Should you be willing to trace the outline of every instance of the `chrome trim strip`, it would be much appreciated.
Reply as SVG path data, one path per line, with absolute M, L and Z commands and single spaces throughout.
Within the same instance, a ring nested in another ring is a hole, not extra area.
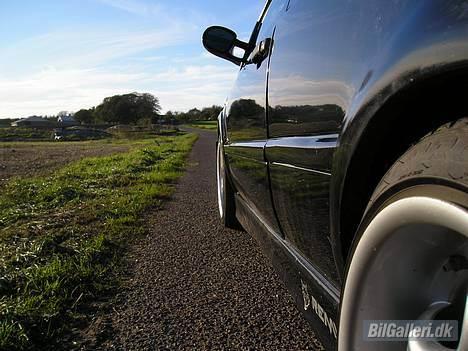
M 334 148 L 337 146 L 339 134 L 328 134 L 326 135 L 313 136 L 291 137 L 284 137 L 269 139 L 266 148 L 278 147 L 283 148 L 306 149 L 313 149 Z
M 235 147 L 240 148 L 255 148 L 262 149 L 266 146 L 264 145 L 268 142 L 265 140 L 255 140 L 257 141 L 240 142 L 236 142 L 224 145 L 226 147 L 231 148 Z
M 309 169 L 301 167 L 283 163 L 275 162 L 271 162 L 272 165 L 276 165 L 294 169 L 304 171 L 318 174 L 322 175 L 331 176 L 331 173 L 322 171 L 315 170 L 313 169 Z
M 234 157 L 243 159 L 247 160 L 267 166 L 267 162 L 259 160 L 259 159 L 252 158 L 242 155 L 239 154 L 234 152 L 230 152 L 226 155 L 230 156 L 234 156 Z
M 241 158 L 260 163 L 267 165 L 264 156 L 264 148 L 267 140 L 256 140 L 249 142 L 237 142 L 229 144 L 224 145 L 225 151 L 229 157 L 230 155 Z M 241 149 L 247 150 L 251 150 L 255 152 L 255 155 L 251 155 L 254 157 L 247 156 L 238 151 L 243 150 Z

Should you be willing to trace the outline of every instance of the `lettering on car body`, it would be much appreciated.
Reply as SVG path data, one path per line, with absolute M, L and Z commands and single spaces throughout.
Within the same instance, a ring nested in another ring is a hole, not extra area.
M 301 279 L 301 285 L 304 304 L 304 310 L 307 311 L 311 307 L 314 312 L 319 318 L 322 322 L 329 330 L 330 334 L 332 334 L 336 340 L 337 338 L 337 328 L 335 322 L 331 319 L 321 305 L 317 301 L 313 295 L 309 294 L 308 287 L 306 283 Z

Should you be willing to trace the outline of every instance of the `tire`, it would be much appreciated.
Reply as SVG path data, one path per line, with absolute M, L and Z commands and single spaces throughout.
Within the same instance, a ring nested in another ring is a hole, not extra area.
M 240 229 L 242 228 L 236 217 L 235 198 L 235 192 L 228 175 L 224 156 L 224 152 L 222 143 L 218 141 L 217 144 L 217 184 L 218 206 L 219 214 L 224 227 L 232 229 Z
M 375 189 L 364 216 L 354 242 L 343 291 L 340 318 L 339 350 L 456 350 L 468 350 L 468 307 L 467 303 L 468 271 L 468 117 L 452 123 L 444 125 L 423 138 L 395 162 Z M 366 331 L 363 324 L 365 320 L 419 320 L 445 319 L 458 320 L 461 333 L 459 342 L 440 342 L 436 340 L 370 341 L 364 338 Z
M 443 184 L 466 191 L 468 187 L 468 117 L 459 120 L 455 122 L 446 124 L 424 137 L 415 145 L 411 148 L 393 165 L 380 182 L 374 192 L 368 205 L 368 209 L 376 202 L 382 202 L 382 196 L 388 189 L 393 188 L 393 191 L 407 187 L 409 183 L 416 184 L 420 183 L 425 184 Z

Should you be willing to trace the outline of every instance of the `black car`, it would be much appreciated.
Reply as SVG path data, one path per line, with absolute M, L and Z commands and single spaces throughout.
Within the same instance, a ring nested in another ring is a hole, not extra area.
M 217 26 L 207 28 L 202 41 L 208 51 L 240 66 L 238 77 L 218 121 L 217 167 L 219 212 L 226 227 L 242 227 L 256 237 L 294 297 L 297 304 L 311 323 L 328 349 L 351 350 L 468 350 L 468 308 L 466 304 L 468 276 L 468 7 L 468 1 L 390 0 L 337 0 L 323 1 L 301 0 L 269 0 L 266 5 L 248 41 L 240 41 L 232 30 Z M 460 341 L 415 340 L 371 342 L 364 337 L 366 320 L 415 320 L 458 320 Z

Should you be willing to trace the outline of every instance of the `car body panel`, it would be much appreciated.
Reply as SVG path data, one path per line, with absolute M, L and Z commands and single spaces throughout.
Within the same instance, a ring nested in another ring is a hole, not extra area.
M 339 282 L 331 246 L 328 240 L 329 232 L 329 195 L 330 175 L 283 164 L 273 163 L 269 165 L 274 205 L 283 234 L 288 242 L 298 250 L 312 265 L 337 286 Z
M 274 268 L 278 273 L 293 297 L 296 304 L 313 327 L 315 332 L 319 335 L 321 341 L 331 349 L 335 349 L 337 344 L 337 324 L 340 292 L 311 265 L 304 259 L 303 255 L 297 252 L 282 236 L 269 226 L 264 219 L 238 195 L 236 201 L 237 216 L 243 227 L 257 240 L 266 256 L 271 260 Z
M 295 300 L 330 349 L 336 349 L 336 337 L 332 325 L 337 325 L 340 293 L 346 267 L 346 253 L 342 251 L 340 221 L 347 214 L 342 212 L 342 197 L 349 167 L 368 125 L 374 120 L 391 97 L 421 80 L 442 75 L 452 70 L 468 67 L 468 5 L 466 1 L 387 0 L 369 1 L 344 1 L 273 0 L 258 41 L 271 37 L 274 41 L 271 56 L 259 65 L 249 64 L 243 66 L 223 113 L 221 127 L 229 171 L 237 191 L 236 200 L 237 215 L 244 228 L 255 236 L 290 290 Z M 315 300 L 315 308 L 303 307 Z
M 269 148 L 270 140 L 267 144 L 266 157 L 271 164 L 270 170 L 273 199 L 279 222 L 285 236 L 316 268 L 336 285 L 340 287 L 340 279 L 333 253 L 334 244 L 330 231 L 329 219 L 330 215 L 329 191 L 332 174 L 331 166 L 343 122 L 356 94 L 363 82 L 371 78 L 366 64 L 384 49 L 392 28 L 396 27 L 402 11 L 410 7 L 409 1 L 400 1 L 400 8 L 396 9 L 391 1 L 363 2 L 335 0 L 326 2 L 291 0 L 288 9 L 278 19 L 275 31 L 275 46 L 271 59 L 268 86 L 268 138 L 282 138 L 286 145 L 281 151 L 292 156 L 279 167 L 273 147 Z M 293 155 L 305 149 L 296 142 L 298 136 L 304 140 L 310 139 L 308 153 L 323 158 L 321 164 L 305 157 L 299 165 Z M 336 133 L 335 143 L 325 148 L 313 141 L 327 137 Z
M 239 72 L 238 77 L 229 97 L 226 109 L 226 124 L 227 130 L 225 146 L 225 150 L 227 161 L 234 185 L 247 203 L 255 208 L 257 212 L 263 215 L 270 226 L 280 233 L 274 210 L 270 193 L 270 186 L 267 163 L 264 156 L 264 149 L 268 138 L 266 126 L 266 89 L 268 58 L 257 64 L 242 65 Z M 264 8 L 268 16 L 262 24 L 256 41 L 256 45 L 273 34 L 276 17 L 283 7 L 282 2 L 275 1 L 270 7 Z
M 373 120 L 378 118 L 379 112 L 392 97 L 421 81 L 438 78 L 457 70 L 468 70 L 468 5 L 466 1 L 457 0 L 447 1 L 418 1 L 410 2 L 411 8 L 400 15 L 405 19 L 393 31 L 385 51 L 367 63 L 368 72 L 347 110 L 340 133 L 338 148 L 333 160 L 330 194 L 330 211 L 331 241 L 334 247 L 335 257 L 339 271 L 344 274 L 346 260 L 341 245 L 343 235 L 349 235 L 353 233 L 342 233 L 340 226 L 341 217 L 347 215 L 341 212 L 343 194 L 348 170 L 357 148 L 367 128 Z
M 267 157 L 270 162 L 288 164 L 299 167 L 310 169 L 330 175 L 332 164 L 333 155 L 338 141 L 338 134 L 325 134 L 325 135 L 302 137 L 290 137 L 270 138 L 266 144 L 267 152 Z

